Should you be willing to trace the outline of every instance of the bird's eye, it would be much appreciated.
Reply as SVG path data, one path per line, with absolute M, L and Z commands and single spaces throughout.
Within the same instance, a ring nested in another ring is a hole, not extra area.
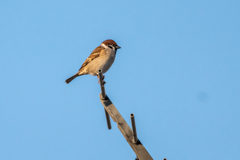
M 114 48 L 110 45 L 107 46 L 112 49 Z

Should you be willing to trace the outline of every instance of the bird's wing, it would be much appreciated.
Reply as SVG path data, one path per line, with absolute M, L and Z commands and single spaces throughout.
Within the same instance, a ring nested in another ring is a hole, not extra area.
M 90 63 L 91 62 L 98 57 L 99 57 L 100 53 L 102 49 L 102 48 L 103 47 L 99 46 L 96 48 L 95 49 L 90 55 L 84 62 L 79 70 L 80 70 Z

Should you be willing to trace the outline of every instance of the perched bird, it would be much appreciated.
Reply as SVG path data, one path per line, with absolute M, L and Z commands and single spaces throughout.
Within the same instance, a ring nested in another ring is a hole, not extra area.
M 96 48 L 84 62 L 79 70 L 76 74 L 69 78 L 65 81 L 67 84 L 71 82 L 74 79 L 79 76 L 88 74 L 91 75 L 95 76 L 98 75 L 98 71 L 101 70 L 102 70 L 103 73 L 106 73 L 109 69 L 113 63 L 115 59 L 117 49 L 120 49 L 121 47 L 117 45 L 118 44 L 114 41 L 110 39 L 109 39 L 102 42 L 101 45 Z

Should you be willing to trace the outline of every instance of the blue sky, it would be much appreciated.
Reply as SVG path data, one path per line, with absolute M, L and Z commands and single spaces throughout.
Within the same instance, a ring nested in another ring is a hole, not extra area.
M 112 67 L 106 74 L 106 92 L 130 126 L 130 114 L 135 113 L 138 137 L 154 159 L 183 160 L 206 160 L 240 159 L 240 55 L 240 2 L 232 0 L 224 1 L 208 1 L 204 0 L 190 1 L 125 1 L 82 1 L 72 0 L 66 1 L 58 0 L 19 0 L 0 1 L 0 69 L 1 75 L 0 84 L 0 160 L 49 160 L 56 159 L 60 160 L 97 159 L 111 160 L 134 159 L 136 156 L 112 120 L 112 131 L 107 129 L 104 111 L 99 99 L 100 88 L 96 77 L 90 76 L 83 76 L 75 79 L 68 85 L 63 81 L 77 72 L 81 65 L 93 50 L 103 41 L 110 38 L 115 40 L 122 48 L 118 50 L 116 60 Z

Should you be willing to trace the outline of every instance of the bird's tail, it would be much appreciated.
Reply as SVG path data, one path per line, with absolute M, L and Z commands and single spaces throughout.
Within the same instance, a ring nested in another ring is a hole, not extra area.
M 69 83 L 74 79 L 79 76 L 77 72 L 76 74 L 69 78 L 64 81 L 68 84 Z

